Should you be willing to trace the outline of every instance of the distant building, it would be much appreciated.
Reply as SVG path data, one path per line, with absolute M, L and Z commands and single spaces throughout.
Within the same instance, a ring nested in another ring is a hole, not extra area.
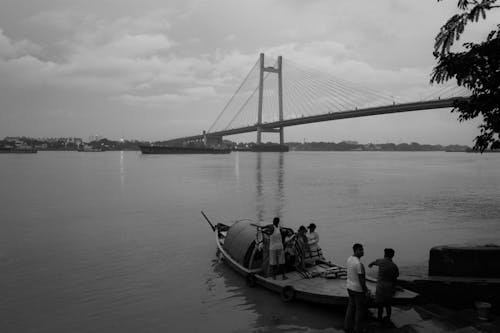
M 99 141 L 102 137 L 101 135 L 95 134 L 97 135 L 89 136 L 88 142 Z

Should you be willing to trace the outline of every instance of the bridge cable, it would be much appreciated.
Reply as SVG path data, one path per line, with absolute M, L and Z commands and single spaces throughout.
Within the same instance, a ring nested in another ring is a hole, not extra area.
M 327 91 L 327 95 L 330 95 L 346 109 L 352 108 L 356 106 L 356 101 L 353 99 L 356 98 L 359 104 L 359 99 L 367 100 L 367 97 L 363 95 L 359 91 L 348 86 L 342 84 L 330 78 L 323 75 L 322 81 L 324 85 L 331 87 L 333 91 Z M 305 77 L 309 79 L 312 82 L 317 82 L 317 80 L 314 80 L 313 74 L 309 72 L 303 72 Z M 342 100 L 347 103 L 347 106 L 341 102 Z M 335 92 L 335 95 L 331 94 Z M 316 85 L 319 83 L 315 83 Z
M 257 60 L 253 67 L 251 69 L 246 76 L 240 85 L 230 99 L 226 104 L 221 112 L 216 119 L 212 124 L 208 130 L 207 132 L 210 132 L 211 130 L 220 118 L 239 91 L 242 87 L 253 71 L 257 66 L 259 64 L 259 60 Z
M 300 75 L 306 78 L 301 80 L 298 84 L 301 88 L 303 92 L 308 93 L 306 94 L 315 98 L 314 95 L 315 90 L 318 91 L 326 92 L 325 96 L 333 96 L 331 92 L 324 87 L 327 85 L 331 86 L 331 83 L 327 82 L 319 82 L 313 77 L 311 73 L 300 71 L 304 73 Z M 343 108 L 347 108 L 344 104 L 339 101 L 345 100 L 346 98 L 341 95 L 339 99 L 339 91 L 335 91 L 336 94 L 333 100 L 340 104 Z M 336 104 L 331 101 L 332 100 L 327 98 L 326 100 L 328 104 L 332 105 L 338 110 L 340 110 L 338 106 L 334 105 Z M 347 103 L 352 103 L 352 100 L 347 99 Z M 307 89 L 302 87 L 308 82 L 310 83 L 306 85 Z
M 238 116 L 239 116 L 243 109 L 248 103 L 255 94 L 259 89 L 259 86 L 257 86 L 250 96 L 247 99 L 240 108 L 235 115 L 224 129 L 225 130 L 229 129 L 228 128 Z M 263 81 L 265 81 L 265 80 L 270 73 L 268 71 L 267 73 L 264 77 Z
M 327 74 L 312 67 L 300 65 L 292 61 L 288 60 L 288 63 L 305 72 L 306 72 L 306 68 L 309 69 L 309 72 L 316 73 L 320 75 L 329 79 L 336 79 L 337 83 L 357 88 L 355 90 L 359 92 L 360 90 L 365 92 L 371 95 L 376 95 L 385 99 L 388 99 L 392 101 L 395 99 L 395 96 L 389 95 L 384 94 L 378 91 L 346 80 L 340 79 L 332 75 Z

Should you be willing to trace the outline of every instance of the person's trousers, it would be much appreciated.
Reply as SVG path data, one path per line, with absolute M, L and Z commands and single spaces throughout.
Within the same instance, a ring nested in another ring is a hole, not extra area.
M 345 317 L 345 321 L 344 326 L 346 332 L 361 332 L 363 328 L 363 319 L 365 312 L 365 307 L 366 303 L 365 298 L 365 292 L 358 292 L 348 289 L 349 299 L 348 305 Z

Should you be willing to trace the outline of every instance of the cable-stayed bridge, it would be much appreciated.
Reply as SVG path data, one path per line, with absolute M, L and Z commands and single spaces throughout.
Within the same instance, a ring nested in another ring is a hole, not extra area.
M 284 127 L 342 119 L 423 110 L 446 108 L 452 107 L 455 101 L 469 98 L 469 92 L 461 87 L 445 87 L 418 101 L 409 102 L 335 77 L 315 69 L 306 68 L 291 61 L 285 61 L 280 55 L 276 60 L 267 58 L 262 54 L 210 127 L 201 134 L 168 140 L 169 143 L 203 142 L 208 146 L 222 143 L 222 137 L 251 132 L 257 132 L 256 142 L 260 145 L 263 131 L 279 133 L 280 144 L 284 144 Z

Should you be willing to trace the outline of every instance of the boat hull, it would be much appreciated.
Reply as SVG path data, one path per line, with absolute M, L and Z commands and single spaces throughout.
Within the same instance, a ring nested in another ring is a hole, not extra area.
M 207 147 L 182 147 L 160 146 L 151 146 L 138 146 L 143 154 L 226 154 L 230 153 L 230 149 L 219 149 Z

